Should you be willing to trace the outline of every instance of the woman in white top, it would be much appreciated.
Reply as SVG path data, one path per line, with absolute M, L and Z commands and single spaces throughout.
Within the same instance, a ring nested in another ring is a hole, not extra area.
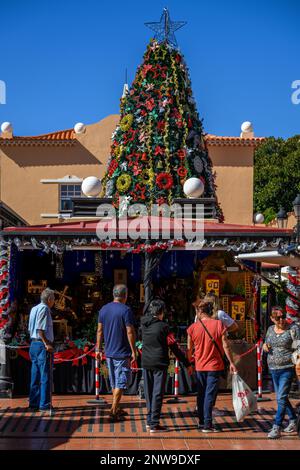
M 214 312 L 212 318 L 214 318 L 220 320 L 225 327 L 226 327 L 228 332 L 236 332 L 238 329 L 238 325 L 225 311 L 221 310 L 220 309 L 219 302 L 219 298 L 214 294 L 207 294 L 204 299 L 204 301 L 212 303 Z

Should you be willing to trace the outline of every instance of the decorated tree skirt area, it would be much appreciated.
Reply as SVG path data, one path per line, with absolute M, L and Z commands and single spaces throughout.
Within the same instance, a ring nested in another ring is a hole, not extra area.
M 40 250 L 25 250 L 14 253 L 11 259 L 10 282 L 11 298 L 18 300 L 13 337 L 9 343 L 12 348 L 8 350 L 15 394 L 26 394 L 28 390 L 30 371 L 30 361 L 28 353 L 29 339 L 27 329 L 29 313 L 33 305 L 39 303 L 40 293 L 44 288 L 49 287 L 55 290 L 56 298 L 53 314 L 55 341 L 55 360 L 54 383 L 56 393 L 93 393 L 95 384 L 94 353 L 98 313 L 102 305 L 112 300 L 112 288 L 115 283 L 126 283 L 129 290 L 128 303 L 131 307 L 135 316 L 137 336 L 137 347 L 142 348 L 139 332 L 140 317 L 143 313 L 144 303 L 144 257 L 140 254 L 127 253 L 116 250 L 105 251 L 79 250 L 61 254 L 45 253 Z M 230 252 L 202 250 L 200 251 L 176 250 L 163 252 L 158 267 L 152 272 L 152 280 L 154 296 L 162 298 L 166 303 L 168 312 L 167 319 L 172 330 L 183 348 L 186 348 L 186 329 L 194 320 L 195 313 L 192 303 L 197 293 L 213 292 L 219 296 L 221 308 L 234 318 L 239 325 L 239 332 L 231 334 L 230 339 L 238 360 L 238 356 L 252 350 L 242 358 L 240 366 L 249 385 L 256 386 L 256 372 L 255 351 L 256 329 L 255 319 L 257 300 L 256 280 L 253 276 L 236 265 Z M 194 379 L 189 377 L 185 369 L 181 366 L 180 370 L 179 393 L 191 393 L 195 391 Z M 100 392 L 105 393 L 110 390 L 106 363 L 101 366 Z M 141 374 L 139 370 L 133 374 L 133 381 L 128 390 L 129 394 L 138 394 Z M 174 375 L 174 361 L 172 357 L 165 391 L 171 393 L 173 389 Z M 222 384 L 223 389 L 231 386 L 230 382 Z M 2 327 L 6 325 L 2 320 Z

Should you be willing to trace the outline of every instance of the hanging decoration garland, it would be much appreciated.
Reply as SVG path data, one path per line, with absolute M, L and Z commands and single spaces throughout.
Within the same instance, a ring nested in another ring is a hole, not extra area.
M 297 301 L 291 297 L 287 297 L 286 302 L 286 308 L 287 316 L 290 320 L 294 321 L 300 317 L 300 274 L 296 268 L 289 267 L 287 273 L 288 271 L 287 289 L 290 293 L 299 299 L 299 301 Z
M 10 304 L 9 301 L 9 282 L 10 260 L 10 245 L 2 244 L 0 246 L 0 316 L 8 310 Z
M 97 251 L 96 253 L 95 251 L 95 274 L 99 275 L 99 278 L 102 279 L 103 279 L 103 262 L 102 253 L 101 251 Z
M 55 276 L 56 274 L 56 279 L 63 279 L 64 273 L 64 262 L 63 264 L 64 259 L 63 257 L 63 253 L 58 253 L 60 254 L 56 255 L 56 261 L 55 272 L 56 270 Z

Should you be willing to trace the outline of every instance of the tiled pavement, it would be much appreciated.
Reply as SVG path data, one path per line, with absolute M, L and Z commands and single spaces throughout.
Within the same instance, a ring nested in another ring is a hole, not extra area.
M 123 423 L 109 423 L 108 412 L 111 396 L 103 396 L 108 404 L 99 407 L 87 403 L 88 396 L 53 396 L 53 403 L 55 410 L 51 417 L 46 413 L 34 413 L 27 411 L 27 398 L 0 399 L 0 450 L 24 449 L 85 450 L 83 449 L 124 450 L 138 449 L 143 450 L 261 450 L 300 450 L 300 439 L 295 435 L 286 435 L 277 441 L 271 441 L 266 438 L 266 433 L 271 426 L 275 408 L 274 395 L 271 401 L 259 403 L 258 412 L 250 416 L 242 423 L 236 424 L 230 394 L 222 394 L 218 396 L 217 409 L 223 411 L 224 415 L 215 418 L 219 433 L 207 435 L 197 430 L 197 421 L 193 414 L 195 403 L 195 397 L 180 397 L 188 403 L 169 404 L 164 400 L 162 423 L 168 427 L 168 433 L 150 435 L 145 426 L 146 412 L 145 403 L 136 397 L 124 397 L 123 406 L 130 413 Z

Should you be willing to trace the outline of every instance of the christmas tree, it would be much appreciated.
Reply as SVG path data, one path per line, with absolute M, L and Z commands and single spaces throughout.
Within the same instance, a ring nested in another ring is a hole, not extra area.
M 215 188 L 211 162 L 205 145 L 202 122 L 199 118 L 193 96 L 188 70 L 182 55 L 176 47 L 173 30 L 178 29 L 180 23 L 170 22 L 178 26 L 172 29 L 166 22 L 169 18 L 167 10 L 163 14 L 165 22 L 163 27 L 164 35 L 163 40 L 151 39 L 131 87 L 123 94 L 120 107 L 120 122 L 112 136 L 111 154 L 103 182 L 103 196 L 112 197 L 114 206 L 119 208 L 119 197 L 126 196 L 127 203 L 143 203 L 149 207 L 153 204 L 172 204 L 174 199 L 184 197 L 183 186 L 188 179 L 193 177 L 202 180 L 203 197 L 215 197 Z

